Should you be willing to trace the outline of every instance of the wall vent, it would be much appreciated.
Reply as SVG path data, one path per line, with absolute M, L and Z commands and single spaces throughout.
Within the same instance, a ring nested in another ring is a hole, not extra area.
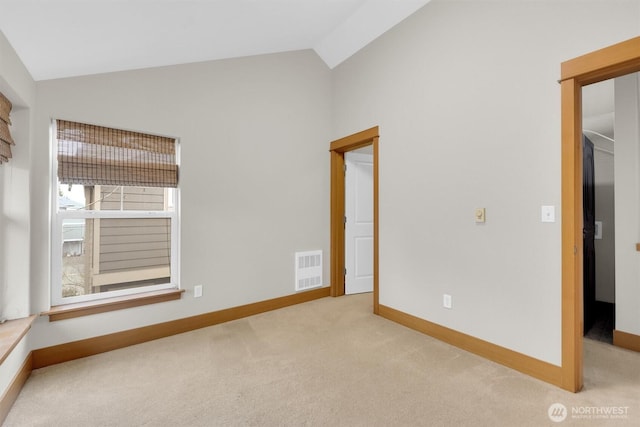
M 316 251 L 296 252 L 295 255 L 295 290 L 297 291 L 320 287 L 322 286 L 322 253 L 321 249 Z

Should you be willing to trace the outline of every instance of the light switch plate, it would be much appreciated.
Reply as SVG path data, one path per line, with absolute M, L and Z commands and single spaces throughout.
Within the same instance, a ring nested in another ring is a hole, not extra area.
M 543 222 L 547 222 L 551 223 L 555 222 L 555 206 L 542 206 L 541 209 L 541 221 Z
M 595 228 L 594 235 L 594 239 L 601 240 L 602 238 L 602 221 L 595 221 Z
M 478 223 L 484 223 L 486 218 L 485 212 L 485 208 L 476 208 L 475 211 L 475 222 Z

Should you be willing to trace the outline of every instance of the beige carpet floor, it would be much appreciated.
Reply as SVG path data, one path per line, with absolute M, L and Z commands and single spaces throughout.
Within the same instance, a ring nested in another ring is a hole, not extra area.
M 640 426 L 640 354 L 593 341 L 585 341 L 585 390 L 575 395 L 371 314 L 373 298 L 368 294 L 337 298 L 327 298 L 34 371 L 4 423 L 4 427 L 23 426 L 535 426 L 558 425 L 600 426 Z M 569 416 L 561 423 L 552 422 L 547 411 L 555 402 L 568 408 Z M 616 418 L 584 413 L 612 407 L 627 407 L 625 416 Z M 573 410 L 581 411 L 581 418 L 574 418 Z

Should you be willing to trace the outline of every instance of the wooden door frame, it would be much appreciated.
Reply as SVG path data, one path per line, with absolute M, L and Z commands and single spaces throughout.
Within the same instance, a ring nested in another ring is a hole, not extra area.
M 344 168 L 345 162 L 344 157 L 346 152 L 371 145 L 373 149 L 373 258 L 373 312 L 378 315 L 379 309 L 378 254 L 379 249 L 378 238 L 378 156 L 379 128 L 376 126 L 334 141 L 330 142 L 331 166 L 331 207 L 330 268 L 330 295 L 334 297 L 345 295 L 344 273 L 345 269 L 345 232 L 344 228 L 345 206 L 345 172 Z
M 562 63 L 561 68 L 562 164 L 562 360 L 562 372 L 561 387 L 575 393 L 583 387 L 583 252 L 582 160 L 582 87 L 594 83 L 640 71 L 640 36 L 573 59 Z

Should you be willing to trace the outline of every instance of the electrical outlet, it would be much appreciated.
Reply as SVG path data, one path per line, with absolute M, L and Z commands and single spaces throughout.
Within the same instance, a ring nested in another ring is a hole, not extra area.
M 444 294 L 443 297 L 443 307 L 448 309 L 452 309 L 452 296 L 447 294 Z
M 198 285 L 194 286 L 194 298 L 197 298 L 202 297 L 203 291 L 203 286 L 201 285 Z

